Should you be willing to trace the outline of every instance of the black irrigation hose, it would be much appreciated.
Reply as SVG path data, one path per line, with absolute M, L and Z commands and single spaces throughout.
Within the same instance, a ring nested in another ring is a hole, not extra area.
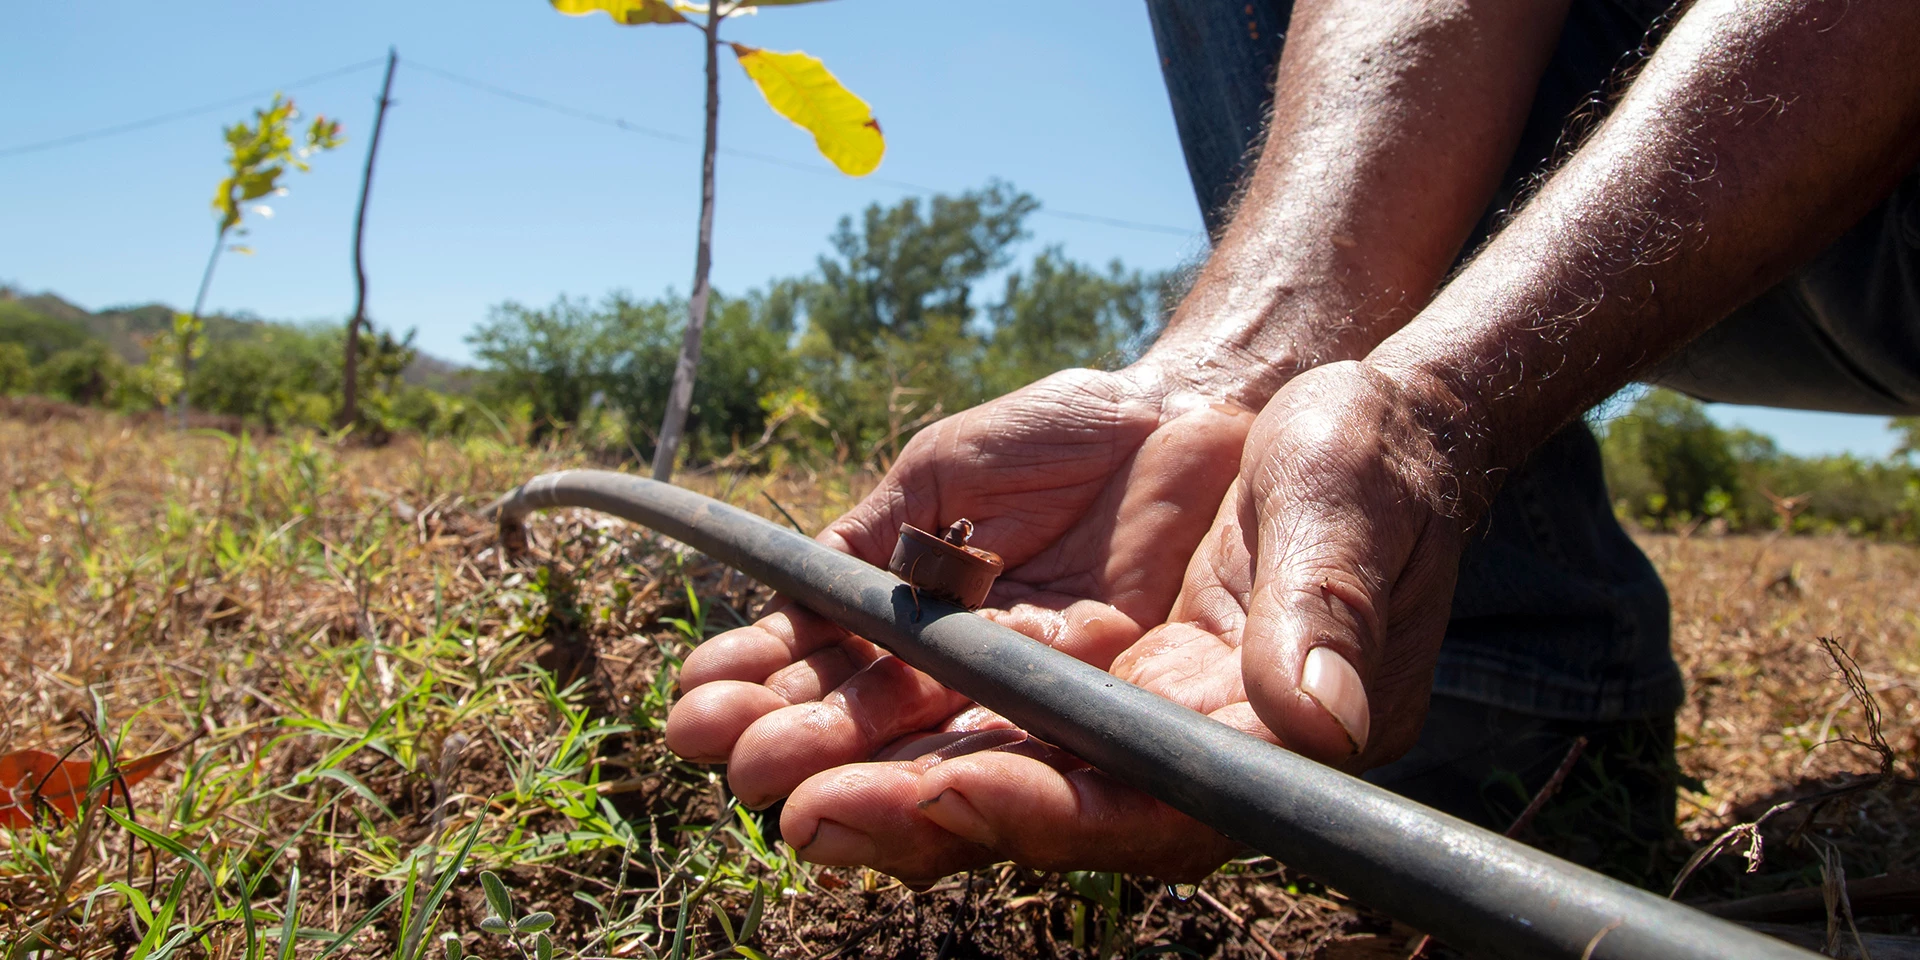
M 507 536 L 517 536 L 526 513 L 548 507 L 583 507 L 623 517 L 677 539 L 799 601 L 1033 733 L 1224 833 L 1469 954 L 1513 958 L 1806 958 L 1814 954 L 1624 884 L 1451 817 L 1211 720 L 978 616 L 912 591 L 893 575 L 742 511 L 671 485 L 611 472 L 582 470 L 542 475 L 489 506 Z

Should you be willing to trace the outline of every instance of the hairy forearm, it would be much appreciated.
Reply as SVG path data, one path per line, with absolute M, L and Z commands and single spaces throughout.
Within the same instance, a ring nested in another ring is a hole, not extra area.
M 1702 0 L 1681 19 L 1608 120 L 1528 206 L 1418 318 L 1378 348 L 1367 363 L 1438 397 L 1457 469 L 1494 471 L 1514 465 L 1554 430 L 1780 278 L 1840 234 L 1884 194 L 1920 154 L 1920 5 L 1904 0 Z
M 1303 0 L 1295 7 L 1278 73 L 1270 131 L 1228 229 L 1148 358 L 1255 407 L 1294 374 L 1322 362 L 1360 357 L 1427 303 L 1499 184 L 1565 15 L 1565 0 Z

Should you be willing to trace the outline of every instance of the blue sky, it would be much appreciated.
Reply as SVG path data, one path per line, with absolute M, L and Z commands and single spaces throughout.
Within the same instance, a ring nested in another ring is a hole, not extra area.
M 372 314 L 385 325 L 418 328 L 421 345 L 445 357 L 465 358 L 464 335 L 503 299 L 535 303 L 624 289 L 646 295 L 689 286 L 698 198 L 699 35 L 686 27 L 617 28 L 603 17 L 563 18 L 539 0 L 405 3 L 341 0 L 322 6 L 252 2 L 106 3 L 6 5 L 0 24 L 0 281 L 56 292 L 89 308 L 152 301 L 190 303 L 212 235 L 208 198 L 221 173 L 220 127 L 246 114 L 243 105 L 82 143 L 9 155 L 9 149 L 263 91 L 382 56 L 391 43 L 402 57 L 375 187 L 368 238 Z M 1143 7 L 1137 0 L 976 1 L 839 0 L 734 20 L 725 35 L 744 44 L 812 52 L 873 106 L 888 135 L 888 157 L 873 179 L 844 179 L 817 157 L 807 136 L 771 113 L 729 56 L 723 60 L 721 144 L 778 160 L 721 157 L 714 282 L 730 292 L 810 269 L 840 215 L 911 194 L 902 184 L 955 192 L 1001 177 L 1042 200 L 1027 252 L 1055 243 L 1080 260 L 1163 269 L 1199 256 L 1205 243 L 1162 88 Z M 248 240 L 258 253 L 224 258 L 211 290 L 210 307 L 287 320 L 340 319 L 351 309 L 350 238 L 355 193 L 380 76 L 374 65 L 289 90 L 304 111 L 342 118 L 350 143 L 297 178 Z M 1723 407 L 1715 416 L 1775 435 L 1789 451 L 1883 453 L 1892 445 L 1882 420 Z M 499 98 L 428 71 L 429 67 L 662 132 L 644 136 Z M 1136 230 L 1070 216 L 1091 214 L 1159 227 Z

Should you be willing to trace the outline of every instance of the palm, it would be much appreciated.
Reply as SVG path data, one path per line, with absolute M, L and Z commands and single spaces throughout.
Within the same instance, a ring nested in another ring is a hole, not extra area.
M 902 522 L 933 530 L 963 516 L 975 523 L 974 543 L 1000 553 L 1009 565 L 984 614 L 1102 667 L 1164 616 L 1179 588 L 1179 567 L 1207 529 L 1214 509 L 1237 469 L 1239 449 L 1251 417 L 1242 412 L 1202 408 L 1163 426 L 1161 397 L 1124 375 L 1069 371 L 938 424 L 915 439 L 877 490 L 820 536 L 823 542 L 879 565 L 887 560 Z M 867 760 L 896 739 L 939 728 L 968 705 L 965 698 L 804 610 L 783 604 L 757 623 L 716 637 L 690 655 L 681 674 L 686 694 L 669 718 L 668 743 L 685 757 L 729 762 L 729 781 L 749 805 L 769 804 L 821 770 Z

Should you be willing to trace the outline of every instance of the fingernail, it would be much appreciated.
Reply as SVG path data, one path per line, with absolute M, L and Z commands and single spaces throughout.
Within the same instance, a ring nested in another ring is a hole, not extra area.
M 877 848 L 871 838 L 865 834 L 829 820 L 821 820 L 818 825 L 812 840 L 798 849 L 805 860 L 818 864 L 836 866 L 871 865 L 877 861 Z
M 1360 677 L 1354 667 L 1331 648 L 1322 646 L 1311 649 L 1306 657 L 1299 688 L 1315 700 L 1339 724 L 1349 741 L 1352 752 L 1357 754 L 1366 746 L 1370 723 L 1370 715 L 1366 693 Z
M 957 790 L 949 788 L 930 800 L 921 801 L 917 806 L 930 820 L 949 832 L 976 843 L 991 845 L 995 840 L 991 826 L 972 804 Z

